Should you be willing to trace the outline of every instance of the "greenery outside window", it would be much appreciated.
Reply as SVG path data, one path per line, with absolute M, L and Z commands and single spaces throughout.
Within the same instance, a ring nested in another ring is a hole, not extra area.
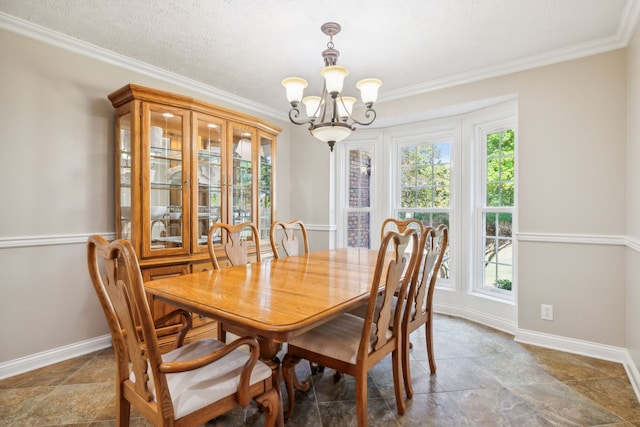
M 515 182 L 516 178 L 515 157 L 515 150 L 516 140 L 514 126 L 506 127 L 481 129 L 479 132 L 482 150 L 481 162 L 482 178 L 482 198 L 478 206 L 479 227 L 478 234 L 478 250 L 477 258 L 481 267 L 479 284 L 475 287 L 477 291 L 512 298 L 514 274 L 514 256 L 513 233 L 515 205 Z
M 399 186 L 395 203 L 395 217 L 403 220 L 413 218 L 419 219 L 426 226 L 436 227 L 441 224 L 446 224 L 450 229 L 450 223 L 452 203 L 451 199 L 452 185 L 452 164 L 451 157 L 452 141 L 448 138 L 427 137 L 424 141 L 398 144 L 399 176 Z M 439 273 L 440 279 L 450 279 L 450 270 L 449 249 L 448 247 Z

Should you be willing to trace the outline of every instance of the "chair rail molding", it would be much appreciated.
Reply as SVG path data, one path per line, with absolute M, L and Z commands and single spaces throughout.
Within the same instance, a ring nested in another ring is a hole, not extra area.
M 98 234 L 109 240 L 116 239 L 115 232 L 99 232 L 97 233 L 75 234 L 43 236 L 30 236 L 12 237 L 0 238 L 0 249 L 18 248 L 44 246 L 53 246 L 75 244 L 86 244 L 88 237 L 94 234 Z
M 519 242 L 535 242 L 556 243 L 579 244 L 609 245 L 622 246 L 630 246 L 630 240 L 627 236 L 613 235 L 601 235 L 579 234 L 542 233 L 528 232 L 518 232 L 515 236 Z

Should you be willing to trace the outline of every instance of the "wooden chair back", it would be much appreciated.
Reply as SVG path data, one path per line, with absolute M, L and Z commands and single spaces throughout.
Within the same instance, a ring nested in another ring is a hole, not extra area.
M 381 237 L 384 238 L 384 235 L 389 231 L 394 231 L 400 233 L 404 233 L 408 229 L 415 229 L 418 233 L 419 236 L 422 232 L 424 227 L 423 223 L 419 220 L 415 218 L 411 218 L 406 220 L 401 220 L 394 218 L 386 218 L 383 222 L 381 229 Z
M 256 262 L 261 262 L 261 257 L 260 240 L 257 228 L 254 223 L 248 222 L 239 224 L 234 225 L 223 223 L 215 223 L 210 229 L 208 233 L 208 250 L 214 269 L 220 269 L 219 263 L 215 254 L 214 245 L 214 237 L 223 230 L 226 235 L 226 240 L 222 239 L 224 250 L 230 264 L 235 265 L 248 264 L 249 247 L 255 247 L 255 252 Z M 249 232 L 249 236 L 247 236 L 246 232 Z
M 393 342 L 400 334 L 404 310 L 404 304 L 394 304 L 394 296 L 401 302 L 406 297 L 411 275 L 403 273 L 407 271 L 413 271 L 418 257 L 419 234 L 413 229 L 406 229 L 402 234 L 391 231 L 386 233 L 380 246 L 369 298 L 358 358 L 371 357 L 379 350 Z M 373 346 L 369 348 L 369 333 L 374 333 L 377 338 Z
M 275 259 L 281 258 L 282 256 L 277 247 L 277 236 L 280 230 L 283 231 L 281 243 L 282 252 L 287 256 L 297 256 L 300 252 L 300 242 L 296 233 L 302 236 L 302 246 L 305 255 L 309 253 L 309 248 L 308 237 L 306 227 L 302 221 L 298 220 L 295 220 L 290 222 L 274 221 L 271 226 L 270 231 L 270 241 L 273 253 Z

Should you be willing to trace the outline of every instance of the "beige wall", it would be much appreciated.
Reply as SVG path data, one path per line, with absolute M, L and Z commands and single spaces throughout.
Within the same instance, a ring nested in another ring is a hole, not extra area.
M 627 249 L 626 290 L 625 298 L 626 304 L 626 346 L 636 366 L 640 371 L 640 166 L 640 30 L 636 30 L 635 36 L 627 50 L 627 77 L 628 81 L 627 104 L 627 199 L 626 224 L 626 235 L 634 248 Z
M 114 110 L 106 96 L 129 82 L 185 94 L 238 110 L 234 105 L 189 89 L 45 44 L 10 32 L 0 31 L 0 128 L 2 132 L 0 139 L 0 240 L 13 239 L 11 243 L 0 249 L 0 324 L 5 325 L 0 333 L 0 363 L 73 344 L 109 333 L 87 273 L 84 240 L 91 233 L 114 233 L 113 155 L 114 151 Z M 288 217 L 288 165 L 288 123 L 265 118 L 286 129 L 278 140 L 277 188 L 279 196 L 276 202 L 279 212 Z M 41 236 L 47 241 L 40 246 L 35 238 Z

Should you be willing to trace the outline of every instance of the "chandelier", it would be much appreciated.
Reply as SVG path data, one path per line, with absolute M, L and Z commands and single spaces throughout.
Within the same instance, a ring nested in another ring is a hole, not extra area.
M 324 59 L 325 67 L 321 69 L 320 73 L 324 79 L 323 91 L 321 96 L 307 96 L 303 98 L 304 89 L 308 86 L 308 81 L 298 77 L 289 77 L 284 79 L 281 84 L 285 87 L 288 100 L 291 105 L 289 116 L 292 123 L 299 125 L 309 124 L 309 129 L 312 135 L 317 139 L 327 143 L 332 151 L 336 142 L 344 140 L 356 129 L 355 124 L 364 126 L 369 125 L 376 119 L 376 113 L 372 107 L 377 98 L 379 87 L 383 84 L 380 80 L 373 78 L 362 79 L 355 86 L 360 90 L 362 100 L 365 106 L 364 119 L 359 121 L 352 117 L 352 110 L 357 98 L 342 95 L 344 79 L 350 73 L 347 67 L 336 65 L 339 54 L 338 50 L 334 49 L 333 37 L 340 32 L 341 28 L 339 24 L 330 21 L 321 26 L 322 32 L 330 37 L 326 50 L 321 53 Z M 306 118 L 301 116 L 299 106 L 301 102 L 305 106 Z

